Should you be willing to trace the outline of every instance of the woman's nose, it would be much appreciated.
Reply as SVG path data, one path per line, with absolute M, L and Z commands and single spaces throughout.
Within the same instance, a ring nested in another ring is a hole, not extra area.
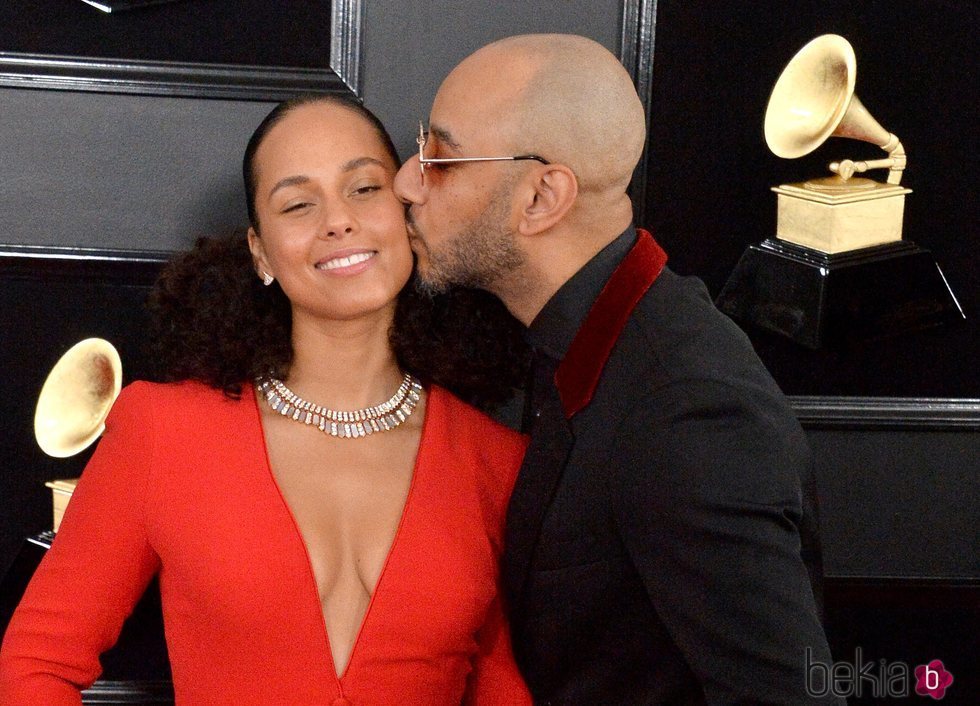
M 357 224 L 351 210 L 339 204 L 335 204 L 326 211 L 320 230 L 319 234 L 325 237 L 335 237 L 343 235 L 349 235 L 353 233 Z

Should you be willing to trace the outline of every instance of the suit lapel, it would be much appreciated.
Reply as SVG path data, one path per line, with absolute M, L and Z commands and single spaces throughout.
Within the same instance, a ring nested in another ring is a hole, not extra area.
M 631 250 L 616 269 L 597 298 L 567 351 L 555 375 L 555 379 L 566 415 L 569 419 L 586 406 L 591 400 L 603 369 L 616 342 L 637 304 L 665 267 L 667 259 L 666 254 L 647 231 L 638 228 L 638 239 Z

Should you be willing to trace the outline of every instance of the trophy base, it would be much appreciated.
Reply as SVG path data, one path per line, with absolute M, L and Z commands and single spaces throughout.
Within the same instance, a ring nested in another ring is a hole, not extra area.
M 768 239 L 747 248 L 716 300 L 719 309 L 734 319 L 784 336 L 812 349 L 880 338 L 957 321 L 966 318 L 930 252 L 906 240 L 833 255 L 774 239 Z
M 844 180 L 836 176 L 797 184 L 786 184 L 772 188 L 777 194 L 777 221 L 776 232 L 778 239 L 828 254 L 836 254 L 902 240 L 902 225 L 905 196 L 912 190 L 896 185 L 879 183 L 872 180 L 860 178 Z

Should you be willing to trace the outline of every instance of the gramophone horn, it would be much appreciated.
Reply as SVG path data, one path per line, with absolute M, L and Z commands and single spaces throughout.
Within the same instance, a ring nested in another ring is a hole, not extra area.
M 775 155 L 785 158 L 798 158 L 816 149 L 830 136 L 849 137 L 873 143 L 886 149 L 892 136 L 869 113 L 854 94 L 856 67 L 855 53 L 849 42 L 841 36 L 829 34 L 818 37 L 807 44 L 792 58 L 778 79 L 770 97 L 765 118 L 765 135 L 768 146 Z
M 122 379 L 122 367 L 118 352 L 108 341 L 98 338 L 90 338 L 77 343 L 62 356 L 50 372 L 40 392 L 35 413 L 35 437 L 42 451 L 53 457 L 63 458 L 79 453 L 96 440 L 104 430 L 104 421 L 121 389 Z

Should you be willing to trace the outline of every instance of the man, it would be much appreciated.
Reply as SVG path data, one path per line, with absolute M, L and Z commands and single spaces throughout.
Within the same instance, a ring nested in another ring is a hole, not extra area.
M 528 329 L 536 357 L 525 422 L 533 438 L 510 503 L 503 570 L 517 660 L 537 701 L 569 704 L 807 703 L 807 661 L 831 661 L 801 554 L 802 485 L 810 460 L 802 431 L 743 334 L 714 308 L 699 280 L 681 278 L 664 267 L 666 257 L 648 233 L 636 233 L 626 189 L 646 139 L 643 110 L 629 77 L 614 56 L 590 39 L 561 35 L 528 35 L 497 41 L 467 58 L 445 79 L 434 101 L 428 133 L 419 134 L 420 155 L 407 161 L 396 178 L 395 190 L 408 206 L 409 232 L 423 285 L 435 291 L 457 283 L 492 291 Z

